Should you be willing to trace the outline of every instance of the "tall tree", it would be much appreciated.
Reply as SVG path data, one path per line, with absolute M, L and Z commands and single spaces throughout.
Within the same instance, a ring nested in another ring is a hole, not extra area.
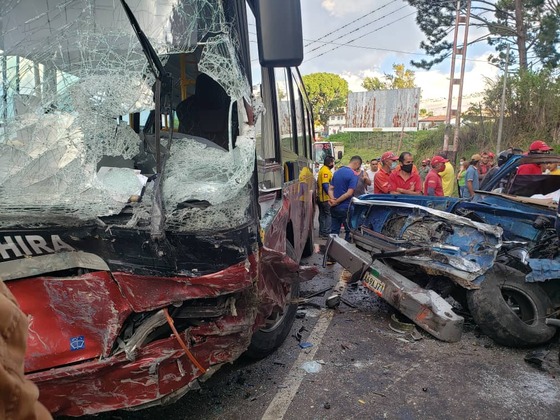
M 368 77 L 364 78 L 362 85 L 367 91 L 389 89 L 398 89 L 411 88 L 415 87 L 415 75 L 413 71 L 406 69 L 404 64 L 393 64 L 393 74 L 386 74 L 383 76 L 385 80 L 381 80 L 377 77 Z
M 389 83 L 390 89 L 400 89 L 411 88 L 415 87 L 415 75 L 413 71 L 406 69 L 404 64 L 393 64 L 393 70 L 394 74 L 384 74 Z
M 345 107 L 349 90 L 347 81 L 338 75 L 330 73 L 320 72 L 302 76 L 305 84 L 309 99 L 313 107 L 316 123 L 326 127 L 329 116 L 334 113 L 342 112 Z
M 381 90 L 388 89 L 387 82 L 381 80 L 377 77 L 365 77 L 362 83 L 362 87 L 369 91 Z
M 504 131 L 504 138 L 514 140 L 542 138 L 555 143 L 560 140 L 560 78 L 553 76 L 549 70 L 544 69 L 537 72 L 527 71 L 508 77 L 505 108 Z M 503 75 L 490 83 L 485 91 L 484 104 L 486 110 L 494 114 L 497 118 L 499 114 L 503 82 Z
M 485 41 L 494 47 L 498 54 L 490 57 L 491 62 L 501 65 L 505 64 L 505 51 L 508 44 L 513 47 L 510 56 L 512 62 L 517 61 L 521 69 L 527 69 L 530 64 L 529 57 L 533 58 L 535 63 L 550 68 L 556 67 L 560 61 L 560 2 L 556 0 L 474 0 L 471 3 L 471 26 L 484 29 L 487 33 L 470 43 Z M 441 62 L 451 54 L 452 46 L 449 35 L 454 25 L 455 17 L 456 1 L 445 2 L 420 0 L 406 0 L 409 4 L 417 8 L 418 12 L 416 22 L 427 38 L 420 45 L 432 59 L 411 62 L 415 66 L 429 70 L 433 65 Z M 467 2 L 463 0 L 460 5 L 465 9 Z

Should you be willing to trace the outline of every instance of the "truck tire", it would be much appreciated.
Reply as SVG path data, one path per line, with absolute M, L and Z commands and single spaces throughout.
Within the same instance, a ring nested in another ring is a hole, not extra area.
M 548 341 L 555 335 L 556 329 L 545 324 L 545 319 L 548 309 L 552 308 L 551 300 L 546 293 L 538 284 L 525 282 L 525 275 L 519 271 L 504 265 L 496 263 L 493 268 L 486 273 L 480 289 L 468 291 L 467 296 L 468 307 L 475 321 L 479 326 L 483 333 L 490 337 L 498 344 L 511 347 L 527 347 L 539 345 Z
M 284 341 L 291 330 L 295 319 L 298 303 L 288 303 L 295 301 L 299 296 L 299 291 L 300 287 L 299 278 L 295 278 L 290 286 L 288 302 L 281 310 L 274 311 L 266 321 L 265 326 L 253 334 L 250 345 L 245 354 L 247 356 L 253 359 L 261 359 L 267 356 L 276 350 Z M 286 247 L 286 254 L 296 261 L 294 248 L 288 241 Z

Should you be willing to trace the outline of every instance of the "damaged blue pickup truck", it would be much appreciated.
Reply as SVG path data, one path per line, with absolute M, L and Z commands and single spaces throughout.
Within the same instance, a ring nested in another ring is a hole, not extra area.
M 516 169 L 519 164 L 541 160 L 560 162 L 560 157 L 549 155 L 544 158 L 513 156 L 485 183 L 487 191 L 480 191 L 470 200 L 446 197 L 368 194 L 354 199 L 348 213 L 348 222 L 352 236 L 352 244 L 332 235 L 327 244 L 326 256 L 337 261 L 353 274 L 353 280 L 358 280 L 430 334 L 444 341 L 453 342 L 461 339 L 464 319 L 452 310 L 458 305 L 468 310 L 482 331 L 500 345 L 515 347 L 527 347 L 542 344 L 552 339 L 556 332 L 554 325 L 560 306 L 560 253 L 555 225 L 556 207 L 547 195 L 560 189 L 560 176 L 517 176 Z M 536 192 L 542 194 L 539 199 L 527 197 Z

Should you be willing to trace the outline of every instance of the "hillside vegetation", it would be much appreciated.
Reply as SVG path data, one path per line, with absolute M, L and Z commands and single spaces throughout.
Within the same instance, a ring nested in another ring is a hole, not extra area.
M 414 132 L 396 133 L 379 132 L 359 133 L 341 133 L 330 136 L 328 140 L 342 142 L 345 146 L 345 152 L 341 163 L 346 164 L 352 155 L 359 155 L 365 161 L 380 157 L 386 151 L 391 150 L 397 155 L 404 151 L 408 151 L 412 153 L 416 162 L 432 157 L 443 149 L 444 127 L 442 126 L 432 130 L 422 130 Z M 461 128 L 459 136 L 459 148 L 456 161 L 461 157 L 470 158 L 473 154 L 485 151 L 496 152 L 496 128 L 493 120 L 485 123 L 467 123 Z M 560 153 L 560 147 L 553 139 L 525 132 L 516 136 L 502 137 L 502 151 L 509 147 L 516 147 L 526 151 L 531 142 L 537 139 L 542 139 L 555 149 L 554 153 Z

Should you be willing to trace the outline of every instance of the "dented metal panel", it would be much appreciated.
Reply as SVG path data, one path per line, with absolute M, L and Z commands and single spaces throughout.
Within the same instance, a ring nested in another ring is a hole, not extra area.
M 414 88 L 412 89 L 403 89 L 383 90 L 363 92 L 353 92 L 348 95 L 346 119 L 347 128 L 368 130 L 389 128 L 414 129 L 418 126 L 418 118 L 419 104 L 421 88 Z
M 375 293 L 409 318 L 420 327 L 442 341 L 455 342 L 460 340 L 462 332 L 463 318 L 454 313 L 450 304 L 446 302 L 443 298 L 433 291 L 424 289 L 406 278 L 378 260 L 373 260 L 369 254 L 359 249 L 355 245 L 333 235 L 332 234 L 327 245 L 326 254 L 337 261 L 352 273 L 361 273 L 364 281 Z
M 428 248 L 425 253 L 405 257 L 395 257 L 395 259 L 417 266 L 431 274 L 442 274 L 447 275 L 460 285 L 469 289 L 478 288 L 472 282 L 487 271 L 493 264 L 501 243 L 502 228 L 478 222 L 450 213 L 402 201 L 385 201 L 382 196 L 371 196 L 363 200 L 353 199 L 351 208 L 350 225 L 358 241 L 361 236 L 367 238 L 373 235 L 388 244 L 396 240 L 403 249 L 420 246 Z

